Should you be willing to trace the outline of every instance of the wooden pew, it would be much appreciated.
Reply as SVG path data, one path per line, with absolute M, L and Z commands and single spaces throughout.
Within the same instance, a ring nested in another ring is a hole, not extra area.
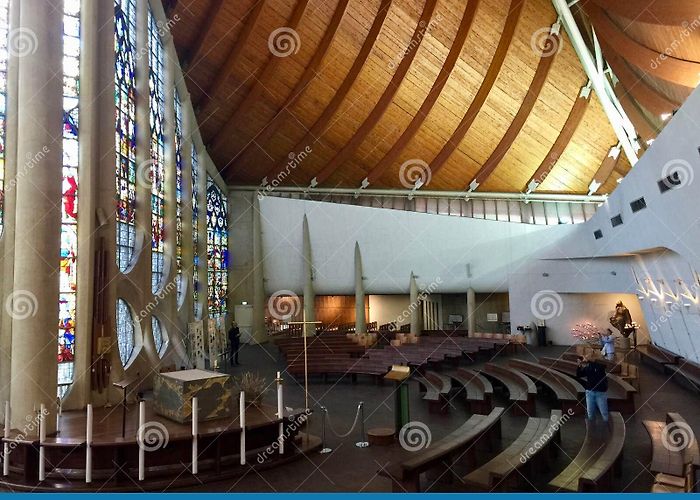
M 521 433 L 513 443 L 495 457 L 485 464 L 468 474 L 462 479 L 464 483 L 483 491 L 505 490 L 510 482 L 515 482 L 524 487 L 524 480 L 518 478 L 529 477 L 536 473 L 535 468 L 539 469 L 548 467 L 548 457 L 539 455 L 546 451 L 552 455 L 556 454 L 557 446 L 549 446 L 553 443 L 560 442 L 560 427 L 562 423 L 562 410 L 552 410 L 551 418 L 542 418 L 530 417 Z
M 658 369 L 662 372 L 665 372 L 668 365 L 676 365 L 682 357 L 654 344 L 637 345 L 637 351 L 640 353 L 642 362 L 645 362 Z
M 666 365 L 666 368 L 671 371 L 674 380 L 684 386 L 696 391 L 700 391 L 700 365 L 687 360 L 683 358 L 681 358 L 676 365 Z
M 608 373 L 607 377 L 608 381 L 608 393 L 609 409 L 613 411 L 618 411 L 624 414 L 633 414 L 635 411 L 634 397 L 637 391 L 633 386 L 625 381 L 620 377 L 612 373 Z M 577 363 L 570 361 L 554 358 L 544 357 L 539 359 L 539 363 L 544 366 L 557 370 L 576 379 Z
M 650 491 L 652 493 L 689 493 L 697 491 L 695 469 L 690 463 L 684 467 L 684 474 L 681 476 L 676 476 L 663 473 L 659 473 L 655 475 L 655 480 Z
M 493 440 L 500 439 L 501 433 L 500 420 L 505 410 L 501 407 L 496 407 L 487 415 L 473 415 L 460 427 L 439 441 L 420 451 L 411 452 L 409 458 L 401 462 L 381 468 L 379 475 L 390 478 L 392 482 L 392 492 L 420 492 L 420 474 L 430 469 L 442 466 L 449 469 L 458 459 L 466 461 L 468 467 L 474 467 L 476 463 L 476 445 L 484 442 L 491 446 Z
M 495 380 L 505 387 L 508 392 L 511 405 L 511 410 L 514 415 L 522 415 L 535 416 L 535 400 L 537 393 L 537 389 L 534 383 L 531 379 L 520 372 L 501 365 L 487 363 L 481 370 L 482 373 Z
M 698 444 L 693 431 L 684 418 L 678 413 L 667 413 L 665 422 L 644 420 L 643 424 L 650 438 L 652 446 L 652 460 L 649 469 L 655 473 L 679 477 L 683 477 L 687 465 L 691 465 L 695 471 L 700 467 L 700 453 Z
M 474 371 L 466 369 L 460 368 L 455 371 L 446 374 L 461 386 L 472 414 L 485 414 L 490 412 L 493 407 L 493 388 L 491 382 L 484 376 Z
M 586 435 L 581 449 L 571 463 L 548 484 L 557 491 L 611 491 L 613 475 L 621 475 L 622 455 L 626 432 L 625 422 L 620 412 L 610 412 L 610 421 L 607 426 L 599 422 L 591 422 L 586 419 Z
M 562 373 L 538 364 L 516 359 L 509 362 L 510 367 L 520 371 L 534 379 L 535 382 L 547 387 L 555 396 L 559 403 L 561 409 L 565 412 L 573 411 L 575 413 L 582 413 L 584 408 L 581 402 L 584 392 L 583 386 L 576 380 Z
M 424 375 L 417 375 L 414 377 L 418 382 L 420 386 L 424 391 L 423 400 L 428 401 L 430 412 L 439 413 L 447 413 L 450 405 L 450 400 L 449 396 L 452 389 L 451 380 L 449 377 L 430 371 L 426 371 Z

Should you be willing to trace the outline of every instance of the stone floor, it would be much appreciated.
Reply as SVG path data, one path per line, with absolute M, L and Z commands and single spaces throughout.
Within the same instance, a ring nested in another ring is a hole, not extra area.
M 309 385 L 310 399 L 309 404 L 316 412 L 310 423 L 312 434 L 321 435 L 320 405 L 328 408 L 329 420 L 325 444 L 334 450 L 327 454 L 315 453 L 294 462 L 260 473 L 252 469 L 239 480 L 205 484 L 194 489 L 201 491 L 241 492 L 391 492 L 390 480 L 377 475 L 378 468 L 407 455 L 398 443 L 383 447 L 358 448 L 354 445 L 361 438 L 359 425 L 345 438 L 336 437 L 335 433 L 344 434 L 351 430 L 359 402 L 364 402 L 366 429 L 393 426 L 393 384 L 376 385 L 369 377 L 359 377 L 355 385 L 347 378 L 325 382 L 313 377 Z M 700 429 L 700 413 L 696 411 L 700 396 L 680 386 L 649 366 L 643 364 L 640 369 L 641 390 L 636 399 L 637 413 L 627 417 L 627 434 L 624 452 L 623 476 L 616 480 L 615 491 L 632 492 L 648 492 L 654 477 L 646 468 L 650 460 L 650 442 L 642 423 L 644 419 L 664 420 L 666 411 L 679 411 L 694 429 Z M 429 414 L 427 404 L 421 400 L 417 382 L 410 382 L 410 420 L 426 423 L 434 443 L 460 425 L 470 416 L 465 401 L 455 398 L 447 415 Z M 584 438 L 585 424 L 582 416 L 576 416 L 563 425 L 561 450 L 551 470 L 542 472 L 541 476 L 522 478 L 532 491 L 547 491 L 547 482 L 566 466 L 576 454 Z M 248 371 L 256 372 L 273 381 L 276 371 L 285 369 L 275 346 L 269 344 L 262 346 L 243 346 L 240 357 L 241 365 L 230 370 L 235 375 Z M 429 491 L 469 491 L 458 479 L 449 483 L 446 476 L 423 478 L 422 489 Z M 285 406 L 304 408 L 303 383 L 285 376 Z M 527 418 L 507 415 L 502 419 L 503 443 L 505 447 L 521 432 Z M 563 352 L 563 347 L 528 348 L 516 357 L 534 360 L 539 356 L 556 356 Z M 537 398 L 537 416 L 548 416 L 552 401 L 542 394 Z M 276 404 L 276 393 L 273 389 L 264 398 L 267 403 Z M 495 403 L 507 406 L 507 399 L 497 393 Z M 463 475 L 465 471 L 457 464 L 456 471 Z

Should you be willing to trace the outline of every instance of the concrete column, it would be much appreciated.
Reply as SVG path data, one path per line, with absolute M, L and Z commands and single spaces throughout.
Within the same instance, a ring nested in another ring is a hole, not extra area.
M 183 328 L 187 328 L 187 324 L 193 317 L 193 268 L 194 264 L 193 231 L 192 190 L 192 133 L 194 129 L 192 117 L 189 112 L 190 104 L 189 92 L 178 89 L 180 98 L 182 118 L 182 204 L 181 208 L 182 226 L 182 236 L 183 246 L 182 251 L 184 290 L 185 295 L 183 304 L 179 311 L 179 317 L 184 324 Z
M 16 51 L 10 51 L 8 63 L 7 79 L 7 90 L 5 168 L 3 231 L 0 240 L 2 247 L 1 257 L 2 281 L 2 297 L 7 298 L 14 291 L 15 220 L 16 192 L 14 188 L 17 172 L 17 130 L 18 112 L 17 107 L 18 85 L 18 66 L 19 60 Z M 12 317 L 8 314 L 1 314 L 0 319 L 0 379 L 5 382 L 0 384 L 0 401 L 10 400 L 11 375 Z M 20 8 L 20 0 L 10 0 L 9 22 L 10 32 L 16 32 L 19 26 Z M 4 420 L 5 403 L 0 405 L 0 411 Z
M 303 225 L 303 238 L 304 282 L 303 292 L 304 312 L 304 322 L 315 322 L 315 294 L 313 284 L 313 260 L 308 221 L 307 216 L 304 214 Z M 304 336 L 315 336 L 315 325 L 304 324 Z
M 12 382 L 11 391 L 12 425 L 21 429 L 43 403 L 54 416 L 57 378 L 57 314 L 59 291 L 58 261 L 60 248 L 62 137 L 62 0 L 22 0 L 19 37 L 24 33 L 31 33 L 30 43 L 34 43 L 33 50 L 20 56 L 19 71 L 17 157 L 26 163 L 18 167 L 16 182 L 16 197 L 15 224 L 23 230 L 15 235 L 14 289 L 9 304 L 12 317 Z M 50 415 L 45 419 L 48 435 L 56 429 L 55 417 Z
M 198 242 L 199 265 L 198 269 L 199 279 L 199 302 L 198 306 L 201 312 L 199 319 L 205 321 L 205 328 L 207 328 L 208 312 L 208 287 L 207 275 L 208 269 L 207 246 L 207 198 L 206 193 L 207 175 L 205 150 L 201 147 L 196 148 L 199 160 L 197 193 L 199 203 Z M 192 115 L 193 125 L 196 119 Z
M 254 343 L 262 343 L 267 342 L 268 338 L 265 322 L 265 314 L 266 296 L 264 286 L 264 256 L 262 234 L 262 230 L 259 199 L 256 195 L 253 200 L 253 229 L 252 233 L 253 239 L 253 311 L 252 338 Z
M 472 337 L 476 329 L 476 319 L 475 312 L 476 304 L 475 293 L 474 289 L 470 287 L 467 292 L 467 321 L 468 335 Z
M 412 271 L 410 279 L 410 315 L 411 333 L 415 335 L 421 335 L 421 322 L 420 313 L 419 294 L 418 287 L 414 273 Z
M 176 61 L 170 50 L 172 37 L 170 34 L 165 34 L 162 38 L 164 57 L 164 99 L 165 103 L 164 124 L 164 143 L 165 147 L 164 170 L 164 238 L 165 272 L 168 277 L 166 287 L 171 283 L 175 283 L 179 287 L 177 256 L 177 182 L 176 159 L 175 130 L 175 103 L 174 105 Z M 169 320 L 165 326 L 170 332 L 174 332 L 179 326 L 174 321 L 177 316 L 177 289 L 173 288 L 168 292 L 163 303 Z M 166 319 L 161 317 L 162 322 Z
M 359 243 L 356 241 L 354 259 L 355 269 L 355 313 L 356 317 L 355 324 L 355 329 L 356 333 L 366 333 L 367 329 L 367 322 L 365 306 L 365 295 L 363 279 L 363 271 L 361 253 Z

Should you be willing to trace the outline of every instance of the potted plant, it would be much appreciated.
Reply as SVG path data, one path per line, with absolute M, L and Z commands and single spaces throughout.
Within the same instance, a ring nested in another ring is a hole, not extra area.
M 234 381 L 239 390 L 245 392 L 245 401 L 257 407 L 261 405 L 263 396 L 267 390 L 268 385 L 265 378 L 256 373 L 246 372 L 239 377 L 234 377 Z

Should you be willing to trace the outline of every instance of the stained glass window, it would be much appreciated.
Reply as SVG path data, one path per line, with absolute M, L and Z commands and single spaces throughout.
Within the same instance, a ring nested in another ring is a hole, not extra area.
M 9 26 L 9 6 L 10 0 L 0 0 L 0 235 L 3 231 L 4 221 L 4 191 L 5 169 L 6 111 L 7 71 L 7 66 L 9 54 L 8 48 Z
M 77 245 L 78 192 L 79 96 L 80 42 L 80 0 L 64 0 L 63 35 L 63 128 L 62 207 L 59 293 L 58 358 L 58 372 L 59 396 L 63 395 L 72 381 L 73 365 L 75 352 L 76 300 L 77 280 L 76 267 Z
M 154 314 L 151 319 L 152 332 L 155 344 L 156 351 L 161 358 L 166 351 L 167 343 L 168 345 L 167 337 L 164 332 L 160 321 Z
M 132 357 L 135 347 L 135 330 L 134 321 L 130 306 L 122 299 L 117 299 L 117 336 L 120 359 L 123 365 L 126 365 Z
M 195 319 L 201 319 L 201 313 L 199 309 L 199 290 L 200 286 L 199 273 L 199 197 L 198 189 L 199 169 L 199 161 L 197 151 L 193 144 L 191 151 L 192 175 L 192 213 L 193 217 L 192 224 L 193 250 L 193 287 L 194 315 Z
M 117 225 L 116 238 L 117 248 L 116 255 L 118 268 L 123 272 L 127 269 L 131 261 L 135 246 L 135 215 L 136 181 L 135 124 L 135 98 L 136 94 L 135 81 L 136 31 L 135 16 L 136 11 L 135 0 L 115 0 L 115 91 L 116 123 L 115 145 L 116 149 L 116 173 Z
M 183 181 L 183 165 L 182 144 L 183 140 L 182 133 L 182 105 L 178 91 L 175 88 L 174 97 L 175 121 L 175 135 L 174 139 L 175 147 L 176 160 L 175 164 L 176 168 L 176 257 L 177 279 L 177 302 L 178 306 L 182 304 L 183 297 L 182 282 L 182 247 L 183 225 L 182 213 Z
M 162 284 L 164 267 L 164 168 L 165 150 L 164 127 L 165 102 L 164 69 L 164 52 L 158 26 L 152 13 L 149 9 L 148 23 L 149 27 L 149 60 L 150 64 L 149 79 L 150 105 L 151 155 L 152 164 L 150 170 L 151 198 L 152 282 L 152 292 L 157 293 L 160 289 Z
M 226 313 L 228 254 L 227 211 L 226 199 L 223 193 L 210 176 L 207 176 L 207 257 L 208 308 L 210 316 L 215 317 Z

